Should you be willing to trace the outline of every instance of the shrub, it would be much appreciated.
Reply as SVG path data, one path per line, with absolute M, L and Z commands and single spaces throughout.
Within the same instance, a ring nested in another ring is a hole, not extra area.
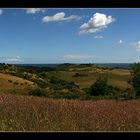
M 113 87 L 112 85 L 108 85 L 108 94 L 112 95 L 117 94 L 121 92 L 121 88 L 120 90 L 118 87 Z
M 27 85 L 27 82 L 24 83 Z
M 36 96 L 40 96 L 38 97 L 45 96 L 46 96 L 46 94 L 42 89 L 38 88 L 37 88 L 35 89 L 34 89 L 30 91 L 29 90 L 29 95 Z
M 106 95 L 108 93 L 108 89 L 107 80 L 108 79 L 104 78 L 99 77 L 99 79 L 98 77 L 96 81 L 92 86 L 91 84 L 90 91 L 90 95 L 97 96 L 102 95 Z
M 44 72 L 39 73 L 39 76 L 45 78 L 47 77 L 47 73 L 43 71 Z
M 123 96 L 126 100 L 135 99 L 135 94 L 134 90 L 130 88 L 126 88 L 123 93 Z
M 12 80 L 8 80 L 8 82 L 12 83 Z
M 134 88 L 135 92 L 136 92 L 136 96 L 140 96 L 140 63 L 136 63 L 132 65 L 131 68 L 132 72 L 131 70 L 131 78 L 132 76 L 131 81 L 128 82 L 131 83 Z
M 48 84 L 44 81 L 40 79 L 31 80 L 34 82 L 41 88 L 44 88 L 48 86 Z
M 59 79 L 53 76 L 50 78 L 50 82 L 53 89 L 58 90 L 65 89 L 65 88 L 73 91 L 74 90 L 79 88 L 80 87 L 73 82 L 69 82 L 61 79 Z

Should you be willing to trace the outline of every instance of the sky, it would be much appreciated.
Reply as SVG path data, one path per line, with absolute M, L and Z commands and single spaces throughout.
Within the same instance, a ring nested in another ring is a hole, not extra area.
M 131 63 L 140 61 L 140 9 L 123 9 L 95 8 L 18 8 L 14 9 L 1 8 L 0 11 L 0 63 L 20 64 L 57 63 Z

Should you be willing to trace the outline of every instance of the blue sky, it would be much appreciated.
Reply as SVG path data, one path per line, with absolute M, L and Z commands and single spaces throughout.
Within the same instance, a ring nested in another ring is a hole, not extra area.
M 136 62 L 140 61 L 140 9 L 113 9 L 81 8 L 64 8 L 25 8 L 15 9 L 13 8 L 9 9 L 1 8 L 0 11 L 0 62 L 9 63 L 127 63 Z

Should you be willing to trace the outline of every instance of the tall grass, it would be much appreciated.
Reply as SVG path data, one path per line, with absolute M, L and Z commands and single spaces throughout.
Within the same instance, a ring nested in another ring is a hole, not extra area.
M 121 101 L 113 100 L 86 101 L 70 100 L 60 99 L 62 100 L 56 99 L 49 99 L 41 97 L 24 96 L 7 94 L 0 94 L 0 131 L 140 131 L 140 100 Z

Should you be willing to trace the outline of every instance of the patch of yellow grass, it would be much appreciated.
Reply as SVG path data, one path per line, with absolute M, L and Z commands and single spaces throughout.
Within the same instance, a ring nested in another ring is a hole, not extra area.
M 16 92 L 24 92 L 24 89 L 27 89 L 36 87 L 33 82 L 26 80 L 25 79 L 14 76 L 7 74 L 0 73 L 0 91 L 5 93 L 9 92 L 12 93 L 13 91 Z
M 112 69 L 114 70 L 109 71 L 110 73 L 118 75 L 130 75 L 130 70 L 124 69 Z
M 122 89 L 129 87 L 131 86 L 125 81 L 122 81 L 114 79 L 109 79 L 108 82 L 108 84 Z

